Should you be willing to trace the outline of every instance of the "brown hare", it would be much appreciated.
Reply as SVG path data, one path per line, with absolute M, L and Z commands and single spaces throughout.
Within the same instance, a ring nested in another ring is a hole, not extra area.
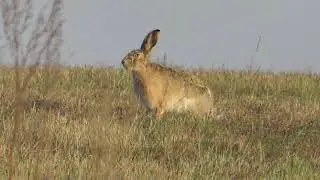
M 187 111 L 197 115 L 205 115 L 211 111 L 213 101 L 211 95 L 211 90 L 200 81 L 200 80 L 184 71 L 162 66 L 162 65 L 150 62 L 151 56 L 151 50 L 156 44 L 159 38 L 160 33 L 160 29 L 155 29 L 147 34 L 142 43 L 140 49 L 133 50 L 124 57 L 121 63 L 126 70 L 132 73 L 135 93 L 144 106 L 145 106 L 150 110 L 154 109 L 156 112 L 157 119 L 159 119 L 163 116 L 165 112 L 172 111 L 178 112 Z

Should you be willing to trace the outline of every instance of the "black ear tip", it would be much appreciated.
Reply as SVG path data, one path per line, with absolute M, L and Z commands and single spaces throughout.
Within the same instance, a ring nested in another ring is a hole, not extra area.
M 160 32 L 160 29 L 155 29 L 154 32 Z

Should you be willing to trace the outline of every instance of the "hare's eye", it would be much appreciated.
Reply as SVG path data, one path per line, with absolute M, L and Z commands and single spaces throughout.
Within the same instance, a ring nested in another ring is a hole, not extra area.
M 139 54 L 134 54 L 134 56 L 135 58 L 139 56 Z

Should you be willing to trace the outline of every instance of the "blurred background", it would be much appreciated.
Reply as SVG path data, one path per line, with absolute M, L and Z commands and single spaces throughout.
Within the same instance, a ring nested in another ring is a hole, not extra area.
M 320 16 L 320 1 L 312 0 L 228 0 L 211 0 L 193 1 L 179 0 L 175 1 L 167 0 L 156 1 L 148 0 L 85 0 L 69 0 L 64 2 L 66 22 L 64 26 L 64 32 L 63 63 L 71 65 L 80 65 L 84 64 L 97 65 L 108 65 L 120 67 L 120 62 L 123 56 L 130 50 L 139 47 L 146 33 L 153 29 L 157 28 L 161 30 L 160 40 L 154 50 L 153 59 L 161 59 L 167 55 L 167 63 L 187 67 L 201 67 L 214 68 L 223 67 L 231 69 L 245 69 L 249 67 L 275 71 L 307 71 L 320 72 L 320 65 L 319 40 L 320 24 L 318 20 Z M 37 0 L 35 7 L 43 5 L 43 1 Z M 255 49 L 260 38 L 259 48 Z M 7 58 L 2 58 L 3 63 Z

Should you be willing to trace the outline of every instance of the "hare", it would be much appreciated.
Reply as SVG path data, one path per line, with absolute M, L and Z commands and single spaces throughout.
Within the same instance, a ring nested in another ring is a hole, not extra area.
M 161 119 L 166 112 L 171 111 L 179 112 L 186 111 L 192 112 L 193 114 L 200 115 L 204 115 L 210 112 L 212 107 L 212 96 L 211 90 L 195 77 L 182 70 L 179 70 L 150 62 L 152 49 L 156 44 L 159 38 L 160 33 L 160 29 L 155 29 L 147 34 L 142 43 L 140 49 L 133 50 L 125 55 L 121 62 L 122 66 L 128 71 L 132 73 L 135 93 L 144 106 L 149 110 L 156 110 L 156 118 Z

